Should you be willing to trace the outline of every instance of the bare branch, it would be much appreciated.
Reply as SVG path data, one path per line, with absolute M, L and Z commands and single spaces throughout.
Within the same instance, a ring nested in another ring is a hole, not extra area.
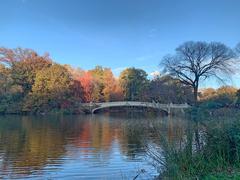
M 39 56 L 38 55 L 35 51 L 34 51 L 31 49 L 21 49 L 23 48 L 10 49 L 2 47 L 0 47 L 0 63 L 6 64 L 8 65 L 12 65 L 12 63 L 25 60 L 28 59 L 33 59 Z M 49 56 L 46 52 L 42 57 L 46 59 L 50 60 Z
M 199 83 L 200 80 L 204 80 L 210 77 L 214 77 L 220 80 L 224 80 L 218 75 L 222 73 L 229 74 L 234 73 L 234 66 L 236 66 L 236 53 L 231 49 L 221 43 L 215 42 L 210 43 L 202 42 L 194 42 L 190 41 L 183 44 L 179 46 L 176 50 L 176 54 L 172 56 L 167 56 L 163 58 L 162 65 L 164 65 L 165 69 L 169 74 L 178 78 L 184 84 L 192 86 L 195 92 L 196 97 L 197 96 Z

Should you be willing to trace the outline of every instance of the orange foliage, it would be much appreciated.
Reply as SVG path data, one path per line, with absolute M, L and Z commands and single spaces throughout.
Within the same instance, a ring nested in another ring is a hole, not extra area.
M 101 75 L 97 75 L 92 73 L 92 71 L 84 72 L 78 79 L 80 82 L 83 89 L 84 95 L 84 101 L 87 102 L 96 102 L 100 100 L 103 101 L 114 101 L 121 100 L 123 99 L 123 95 L 122 90 L 119 84 L 117 79 L 113 76 L 113 74 L 111 70 L 107 68 L 103 70 L 103 74 Z M 95 97 L 99 95 L 99 98 Z
M 103 78 L 104 86 L 103 93 L 105 101 L 111 101 L 122 100 L 123 94 L 122 96 L 122 91 L 119 85 L 117 80 L 115 79 L 111 70 L 109 69 L 105 69 Z
M 94 89 L 94 79 L 92 75 L 90 74 L 92 73 L 86 72 L 79 78 L 79 80 L 82 86 L 84 94 L 84 98 L 85 102 L 91 102 L 93 100 L 92 95 L 92 93 Z

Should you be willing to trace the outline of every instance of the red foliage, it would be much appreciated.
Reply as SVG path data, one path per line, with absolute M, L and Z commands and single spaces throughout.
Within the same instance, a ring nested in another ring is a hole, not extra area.
M 84 98 L 85 102 L 91 102 L 92 100 L 92 94 L 94 87 L 94 79 L 92 75 L 90 74 L 92 73 L 86 72 L 83 74 L 84 75 L 80 77 L 79 80 L 82 86 L 84 94 Z

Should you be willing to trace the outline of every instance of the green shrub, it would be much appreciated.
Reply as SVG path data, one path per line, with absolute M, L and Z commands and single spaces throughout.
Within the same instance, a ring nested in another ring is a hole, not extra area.
M 158 158 L 157 162 L 162 162 L 161 167 L 163 163 L 164 170 L 160 176 L 169 179 L 215 179 L 218 177 L 228 177 L 232 176 L 233 171 L 237 171 L 233 175 L 240 177 L 239 175 L 236 175 L 240 167 L 240 125 L 239 116 L 235 120 L 231 121 L 227 119 L 225 120 L 205 122 L 203 126 L 194 126 L 199 129 L 195 129 L 191 126 L 192 129 L 188 129 L 186 133 L 186 141 L 184 146 L 180 147 L 175 144 L 165 144 L 163 147 L 163 151 L 161 154 L 154 157 L 155 159 Z M 200 139 L 203 142 L 202 145 L 198 147 L 196 142 Z M 166 140 L 161 140 L 161 142 L 166 142 Z M 225 173 L 225 174 L 220 176 L 221 173 Z M 163 153 L 164 157 L 163 159 L 162 153 Z

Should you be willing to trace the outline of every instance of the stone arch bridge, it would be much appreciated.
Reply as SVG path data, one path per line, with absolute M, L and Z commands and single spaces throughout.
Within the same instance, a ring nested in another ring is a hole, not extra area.
M 82 106 L 89 110 L 93 114 L 98 110 L 106 108 L 117 107 L 145 107 L 149 108 L 158 109 L 166 112 L 169 114 L 171 111 L 171 109 L 183 109 L 190 108 L 191 106 L 185 103 L 186 104 L 171 104 L 173 103 L 167 104 L 163 104 L 152 102 L 146 102 L 128 101 L 121 101 L 119 102 L 112 102 L 94 103 L 83 103 Z

